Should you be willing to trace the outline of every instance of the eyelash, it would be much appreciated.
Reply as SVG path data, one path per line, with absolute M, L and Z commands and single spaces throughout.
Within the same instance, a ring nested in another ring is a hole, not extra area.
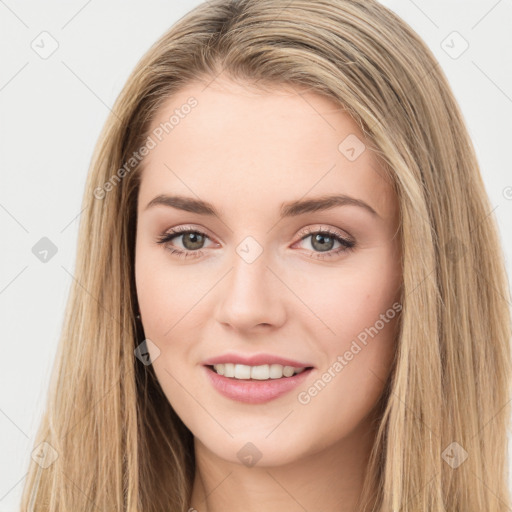
M 181 258 L 194 257 L 198 257 L 202 255 L 202 250 L 181 250 L 167 245 L 172 239 L 191 233 L 200 235 L 208 239 L 208 235 L 200 230 L 185 226 L 182 226 L 171 230 L 158 237 L 156 242 L 162 245 L 173 254 Z M 328 228 L 324 229 L 312 229 L 304 230 L 299 241 L 302 241 L 312 235 L 317 234 L 327 235 L 333 238 L 341 244 L 341 247 L 323 253 L 321 252 L 310 251 L 314 258 L 319 259 L 324 259 L 345 252 L 353 251 L 355 247 L 355 242 L 344 238 L 334 231 Z

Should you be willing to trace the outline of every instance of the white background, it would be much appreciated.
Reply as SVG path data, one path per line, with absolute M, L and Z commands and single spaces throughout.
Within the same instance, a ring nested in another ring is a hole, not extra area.
M 0 512 L 17 511 L 36 429 L 39 423 L 73 272 L 76 252 L 77 229 L 84 184 L 94 145 L 111 106 L 139 58 L 174 23 L 200 1 L 144 1 L 84 0 L 39 2 L 15 0 L 0 0 L 0 125 L 1 155 L 0 222 L 2 238 L 0 256 L 0 308 L 2 323 L 0 370 Z M 512 272 L 512 193 L 505 197 L 507 188 L 512 186 L 512 174 L 509 150 L 512 145 L 512 4 L 509 0 L 451 1 L 387 0 L 382 2 L 402 17 L 429 45 L 447 76 L 462 110 L 475 145 L 483 176 L 500 229 L 510 276 Z M 58 48 L 48 59 L 42 59 L 30 46 L 46 30 L 58 43 Z M 459 58 L 449 57 L 441 43 L 456 30 L 470 45 Z M 31 248 L 43 237 L 48 237 L 58 248 L 57 254 L 45 264 L 35 257 Z

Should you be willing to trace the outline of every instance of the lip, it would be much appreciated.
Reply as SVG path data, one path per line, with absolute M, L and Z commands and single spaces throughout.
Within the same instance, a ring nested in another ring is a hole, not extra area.
M 279 364 L 285 366 L 290 366 L 298 368 L 305 367 L 315 367 L 310 363 L 305 363 L 269 354 L 255 354 L 247 356 L 231 353 L 226 353 L 226 354 L 205 360 L 202 364 L 206 366 L 211 366 L 217 364 L 229 363 L 238 364 L 242 364 L 250 366 L 255 366 L 267 364 Z
M 202 366 L 208 378 L 213 386 L 221 395 L 232 400 L 249 404 L 261 404 L 275 399 L 291 391 L 302 383 L 309 375 L 313 369 L 311 367 L 294 376 L 277 379 L 260 380 L 246 379 L 238 379 L 230 378 L 217 374 L 213 369 L 208 366 Z

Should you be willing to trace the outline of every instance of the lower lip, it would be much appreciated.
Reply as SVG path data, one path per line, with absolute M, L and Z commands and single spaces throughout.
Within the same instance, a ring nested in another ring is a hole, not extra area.
M 224 396 L 233 400 L 246 403 L 255 404 L 264 403 L 277 398 L 289 392 L 303 382 L 311 372 L 312 368 L 307 369 L 296 375 L 289 377 L 283 377 L 279 379 L 259 380 L 244 380 L 225 377 L 218 374 L 207 366 L 203 366 L 211 383 L 218 392 Z

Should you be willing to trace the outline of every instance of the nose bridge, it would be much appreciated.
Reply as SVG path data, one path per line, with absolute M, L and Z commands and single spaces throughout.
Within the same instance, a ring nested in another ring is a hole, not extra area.
M 218 305 L 217 315 L 220 322 L 235 325 L 241 328 L 248 328 L 262 323 L 269 324 L 280 324 L 284 313 L 283 298 L 279 291 L 279 285 L 283 286 L 270 269 L 271 259 L 260 243 L 250 236 L 244 239 L 236 248 L 230 263 L 231 269 L 225 280 Z

